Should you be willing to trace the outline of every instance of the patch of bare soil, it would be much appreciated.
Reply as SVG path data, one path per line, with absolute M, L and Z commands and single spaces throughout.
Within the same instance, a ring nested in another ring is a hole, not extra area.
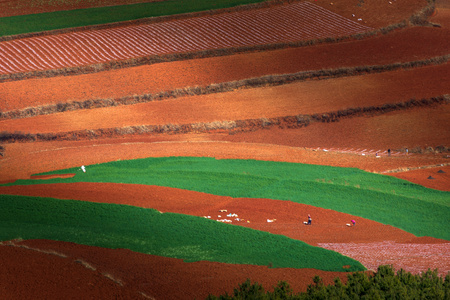
M 31 297 L 35 299 L 56 299 L 65 298 L 69 295 L 74 298 L 114 299 L 204 299 L 210 294 L 220 295 L 225 293 L 232 294 L 234 288 L 249 278 L 254 282 L 262 284 L 268 291 L 281 280 L 288 281 L 295 292 L 305 291 L 315 275 L 319 275 L 326 284 L 331 284 L 334 278 L 339 277 L 345 283 L 347 274 L 340 272 L 326 272 L 313 269 L 269 268 L 265 266 L 243 265 L 236 265 L 202 261 L 201 262 L 185 263 L 181 260 L 138 253 L 123 249 L 108 249 L 47 240 L 30 240 L 14 243 L 20 246 L 26 246 L 43 251 L 56 251 L 68 257 L 60 258 L 34 250 L 0 245 L 0 260 L 3 270 L 0 274 L 3 283 L 0 289 L 8 299 L 22 299 Z M 10 272 L 3 272 L 6 268 Z
M 2 269 L 0 273 L 1 286 L 0 291 L 3 299 L 65 299 L 69 296 L 73 298 L 112 299 L 147 299 L 132 288 L 118 284 L 114 279 L 106 276 L 107 272 L 98 266 L 91 265 L 80 256 L 75 255 L 65 250 L 64 246 L 69 249 L 75 247 L 88 251 L 90 247 L 82 246 L 75 246 L 71 243 L 52 242 L 57 245 L 62 245 L 58 248 L 47 245 L 45 241 L 34 244 L 30 242 L 0 242 L 0 265 Z M 93 248 L 93 253 L 97 250 Z
M 450 192 L 450 166 L 446 165 L 447 166 L 440 166 L 433 168 L 414 169 L 409 171 L 390 173 L 389 175 L 415 183 L 422 185 L 426 187 L 431 188 L 438 190 L 446 191 Z
M 429 269 L 433 270 L 438 269 L 439 275 L 445 277 L 450 270 L 450 243 L 432 244 L 396 243 L 389 241 L 382 241 L 384 242 L 357 244 L 352 242 L 350 243 L 322 243 L 318 246 L 331 250 L 336 251 L 342 254 L 363 262 L 368 269 L 376 270 L 379 265 L 391 265 L 397 270 L 401 269 L 416 274 L 423 272 Z
M 45 179 L 62 178 L 70 178 L 75 176 L 75 174 L 54 174 L 52 175 L 33 175 L 29 178 L 32 179 L 40 179 L 45 180 Z
M 434 147 L 446 144 L 450 138 L 450 134 L 446 128 L 448 127 L 449 105 L 445 105 L 435 108 L 423 108 L 396 112 L 392 112 L 377 116 L 342 119 L 337 122 L 326 123 L 322 122 L 312 123 L 308 126 L 297 129 L 273 128 L 242 132 L 231 135 L 221 135 L 221 140 L 236 142 L 265 143 L 298 147 L 317 148 L 324 150 L 341 152 L 351 154 L 365 154 L 374 158 L 377 152 L 380 157 L 379 161 L 380 165 L 386 163 L 387 149 L 401 151 L 404 155 L 408 147 L 410 154 L 402 159 L 413 161 L 422 157 L 413 152 L 418 148 Z M 448 153 L 433 155 L 443 163 L 448 163 Z M 367 170 L 372 170 L 362 166 L 360 167 Z

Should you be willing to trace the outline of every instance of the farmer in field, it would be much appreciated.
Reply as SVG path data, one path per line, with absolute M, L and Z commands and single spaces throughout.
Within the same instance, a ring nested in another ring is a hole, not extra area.
M 309 213 L 308 216 L 308 221 L 303 223 L 306 225 L 311 225 L 312 221 L 312 219 Z

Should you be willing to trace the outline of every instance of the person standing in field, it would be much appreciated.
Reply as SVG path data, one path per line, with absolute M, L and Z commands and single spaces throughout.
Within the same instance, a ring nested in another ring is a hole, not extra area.
M 312 219 L 310 215 L 311 214 L 308 214 L 308 218 L 307 225 L 311 225 L 312 223 Z

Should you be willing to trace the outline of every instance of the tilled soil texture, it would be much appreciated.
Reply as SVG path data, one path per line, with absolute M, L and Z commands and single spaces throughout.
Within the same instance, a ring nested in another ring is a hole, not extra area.
M 307 2 L 297 2 L 292 4 L 213 15 L 156 23 L 62 34 L 49 36 L 33 37 L 0 43 L 0 50 L 5 60 L 0 61 L 0 74 L 5 74 L 81 66 L 145 56 L 200 51 L 215 49 L 246 47 L 259 45 L 295 42 L 301 40 L 308 40 L 352 35 L 368 31 L 372 29 L 357 22 L 341 16 L 314 4 Z M 20 53 L 19 49 L 27 49 L 31 55 Z M 64 54 L 59 48 L 64 48 Z
M 152 94 L 181 88 L 198 86 L 202 87 L 213 84 L 277 74 L 286 74 L 304 71 L 378 65 L 394 64 L 400 62 L 419 61 L 448 54 L 450 46 L 449 27 L 438 28 L 432 27 L 412 27 L 386 35 L 364 40 L 333 44 L 324 44 L 306 47 L 201 59 L 164 63 L 76 76 L 45 78 L 28 80 L 26 85 L 21 81 L 6 82 L 0 83 L 0 109 L 7 111 L 43 105 L 87 100 L 117 98 L 133 95 Z M 442 15 L 440 11 L 436 18 Z
M 360 1 L 350 0 L 344 0 L 336 3 L 325 1 L 308 0 L 303 2 L 310 2 L 332 11 L 343 16 L 356 20 L 361 19 L 360 22 L 368 26 L 377 27 L 383 27 L 409 18 L 409 16 L 423 8 L 428 3 L 424 0 L 397 0 L 390 3 L 387 1 L 373 1 L 365 3 Z M 41 1 L 35 0 L 31 1 L 27 0 L 4 0 L 0 2 L 0 17 L 41 13 L 64 10 L 69 10 L 86 8 L 128 4 L 146 2 L 154 2 L 159 1 L 127 0 L 106 0 L 84 1 L 56 1 L 44 3 Z

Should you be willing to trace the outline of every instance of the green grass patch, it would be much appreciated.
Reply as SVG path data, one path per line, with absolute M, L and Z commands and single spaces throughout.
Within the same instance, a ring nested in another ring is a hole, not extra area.
M 166 186 L 220 195 L 236 197 L 267 198 L 271 199 L 288 200 L 347 213 L 394 226 L 419 236 L 429 236 L 450 240 L 450 217 L 450 193 L 425 188 L 407 181 L 388 176 L 370 173 L 353 168 L 342 168 L 291 163 L 248 160 L 217 160 L 213 158 L 179 157 L 164 157 L 112 162 L 89 166 L 84 174 L 78 167 L 44 174 L 52 174 L 77 173 L 73 178 L 44 180 L 19 180 L 11 185 L 69 182 L 107 182 Z
M 330 271 L 356 271 L 365 269 L 360 263 L 350 258 L 329 250 L 311 246 L 303 242 L 282 236 L 238 226 L 232 226 L 204 218 L 171 213 L 160 213 L 155 210 L 124 205 L 96 203 L 80 201 L 22 196 L 0 195 L 0 240 L 10 240 L 15 238 L 32 239 L 48 239 L 109 248 L 125 248 L 135 251 L 149 254 L 183 259 L 188 262 L 203 260 L 239 264 L 270 265 L 274 267 L 295 268 L 312 268 Z M 342 267 L 349 265 L 348 270 Z
M 207 0 L 171 0 L 167 1 L 103 7 L 44 13 L 0 18 L 0 36 L 4 36 L 69 28 L 103 24 L 133 20 L 151 17 L 165 16 L 233 7 L 241 5 L 264 2 L 266 0 L 217 0 L 213 1 Z

